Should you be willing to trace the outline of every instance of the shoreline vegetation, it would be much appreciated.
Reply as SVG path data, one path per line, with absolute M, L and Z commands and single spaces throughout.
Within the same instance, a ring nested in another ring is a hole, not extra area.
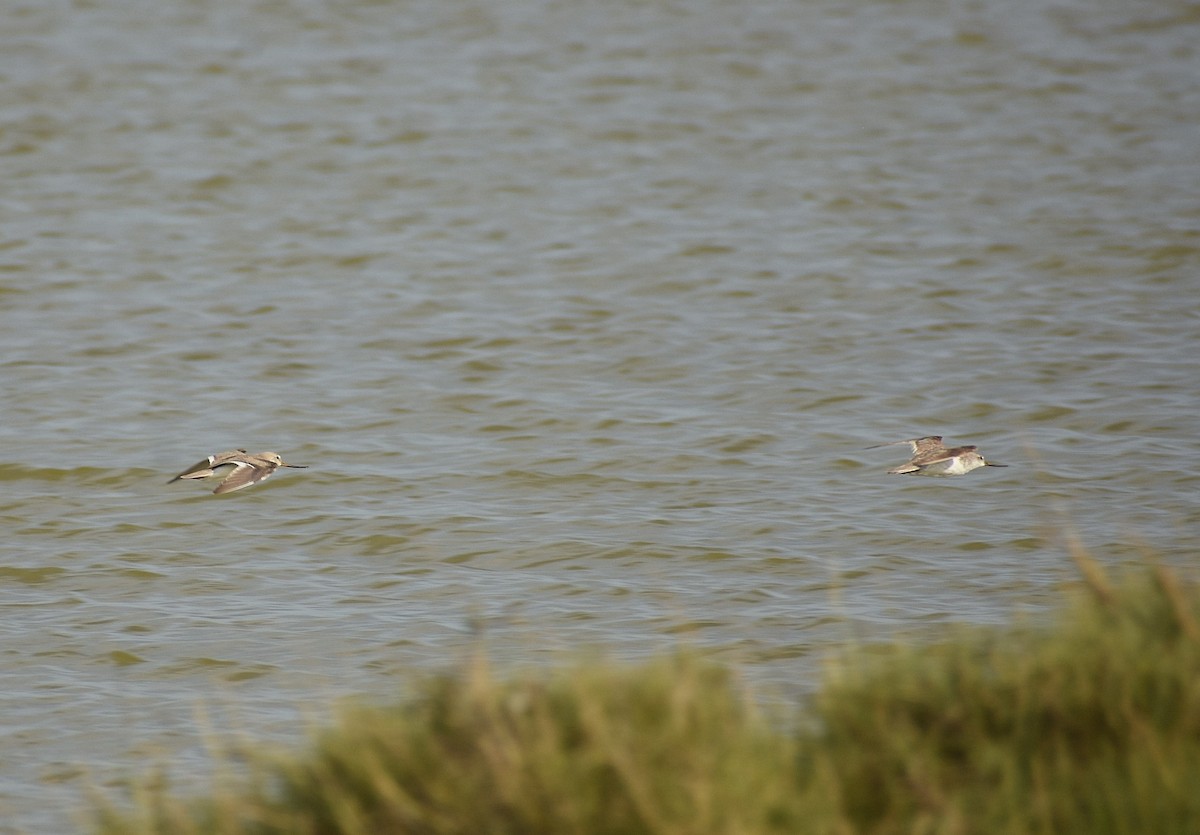
M 707 833 L 951 834 L 1200 833 L 1200 587 L 1153 563 L 1113 580 L 1093 559 L 1074 553 L 1082 578 L 1049 625 L 954 629 L 945 641 L 857 645 L 834 655 L 818 691 L 802 705 L 782 708 L 760 706 L 731 669 L 682 651 L 637 666 L 594 662 L 500 679 L 482 659 L 425 681 L 412 697 L 392 707 L 350 707 L 300 753 L 242 751 L 206 797 L 181 797 L 152 775 L 131 788 L 132 801 L 99 797 L 94 812 L 94 830 L 105 835 L 253 833 L 257 835 L 552 835 L 699 835 Z

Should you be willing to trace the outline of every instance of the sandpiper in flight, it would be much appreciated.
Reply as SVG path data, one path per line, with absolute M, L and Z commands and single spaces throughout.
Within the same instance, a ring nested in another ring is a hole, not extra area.
M 906 474 L 932 476 L 948 476 L 963 475 L 975 469 L 986 466 L 993 467 L 1006 467 L 1006 465 L 989 462 L 977 450 L 977 446 L 972 445 L 950 448 L 945 447 L 941 436 L 928 436 L 872 446 L 871 449 L 890 445 L 909 444 L 914 454 L 908 463 L 889 469 L 888 474 Z
M 289 465 L 284 463 L 280 455 L 274 452 L 265 452 L 250 454 L 240 449 L 209 456 L 173 478 L 167 483 L 172 483 L 181 479 L 200 479 L 223 475 L 223 479 L 212 493 L 221 494 L 242 489 L 269 478 L 279 468 L 308 468 L 304 465 Z

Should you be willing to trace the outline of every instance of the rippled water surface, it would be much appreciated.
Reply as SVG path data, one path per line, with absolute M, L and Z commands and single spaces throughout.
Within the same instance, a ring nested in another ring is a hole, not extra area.
M 200 789 L 207 728 L 289 743 L 341 695 L 384 697 L 484 644 L 502 664 L 550 664 L 585 646 L 633 660 L 686 643 L 739 666 L 764 689 L 793 696 L 815 685 L 823 651 L 845 639 L 934 634 L 946 623 L 1000 623 L 1054 604 L 1072 572 L 1063 542 L 1069 528 L 1103 561 L 1120 566 L 1147 549 L 1184 568 L 1194 565 L 1200 489 L 1200 145 L 1196 6 L 1181 2 L 767 2 L 210 3 L 28 3 L 11 8 L 0 43 L 0 351 L 5 395 L 0 426 L 0 605 L 4 614 L 0 832 L 55 832 L 79 828 L 85 791 L 162 762 Z M 263 486 L 217 498 L 204 483 L 164 483 L 202 455 L 236 447 L 274 451 L 311 469 L 282 471 Z M 942 481 L 887 476 L 906 450 L 867 445 L 936 432 L 1012 466 Z

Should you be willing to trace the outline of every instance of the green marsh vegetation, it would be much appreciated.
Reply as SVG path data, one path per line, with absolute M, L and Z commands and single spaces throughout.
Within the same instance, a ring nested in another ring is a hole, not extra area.
M 352 707 L 300 752 L 245 753 L 205 798 L 180 797 L 152 776 L 133 789 L 133 804 L 101 799 L 95 830 L 102 833 L 254 833 L 258 835 L 479 835 L 650 834 L 865 833 L 1013 833 L 1200 833 L 1200 588 L 1159 566 L 1144 566 L 1114 581 L 1085 555 L 1075 554 L 1082 578 L 1052 622 L 999 629 L 959 629 L 942 642 L 852 646 L 832 659 L 818 692 L 788 714 L 758 703 L 730 669 L 682 652 L 638 666 L 585 661 L 556 671 L 499 677 L 481 659 L 426 682 L 415 695 L 390 708 Z

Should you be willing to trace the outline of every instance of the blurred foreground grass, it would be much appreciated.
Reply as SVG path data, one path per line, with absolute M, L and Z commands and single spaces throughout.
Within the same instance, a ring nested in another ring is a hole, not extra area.
M 132 807 L 101 800 L 96 830 L 105 833 L 221 833 L 383 835 L 390 833 L 505 835 L 636 833 L 987 833 L 1200 833 L 1200 589 L 1159 567 L 1144 568 L 1114 583 L 1091 560 L 1077 556 L 1084 578 L 1052 626 L 959 630 L 944 643 L 851 647 L 831 661 L 820 691 L 791 717 L 765 713 L 729 670 L 682 653 L 636 667 L 585 662 L 561 671 L 498 680 L 483 661 L 426 682 L 418 695 L 390 709 L 351 708 L 303 753 L 253 753 L 205 798 L 179 798 L 153 777 L 134 790 Z

